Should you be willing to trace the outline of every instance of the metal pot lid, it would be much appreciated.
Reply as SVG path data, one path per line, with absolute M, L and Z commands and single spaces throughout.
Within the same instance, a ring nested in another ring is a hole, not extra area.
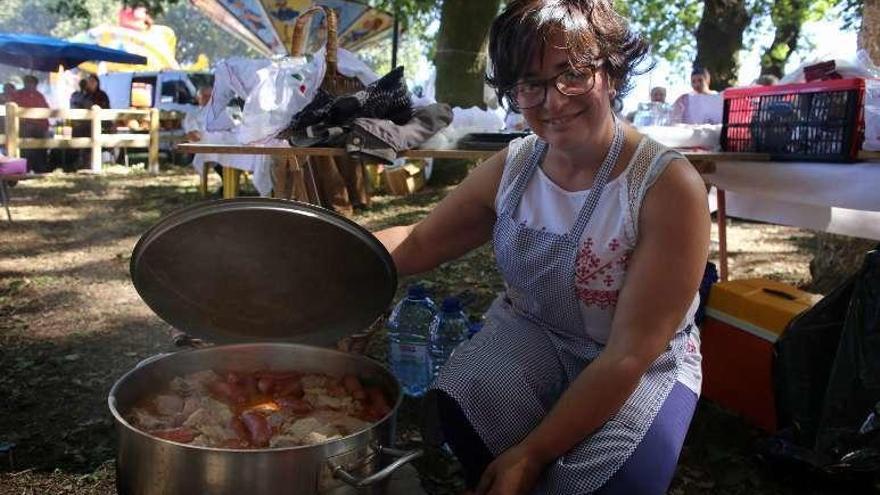
M 372 234 L 355 223 L 326 209 L 298 202 L 260 198 L 241 198 L 201 203 L 175 212 L 163 218 L 140 238 L 132 254 L 130 269 L 135 288 L 150 308 L 165 321 L 183 332 L 216 343 L 271 341 L 291 341 L 316 345 L 332 345 L 341 337 L 366 328 L 385 310 L 393 299 L 397 284 L 396 271 L 390 255 Z

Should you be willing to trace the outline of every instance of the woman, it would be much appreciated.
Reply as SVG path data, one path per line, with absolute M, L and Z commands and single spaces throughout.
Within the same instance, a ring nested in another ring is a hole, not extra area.
M 401 275 L 423 272 L 493 240 L 497 262 L 508 289 L 488 310 L 485 328 L 451 357 L 429 393 L 435 404 L 444 437 L 464 465 L 467 483 L 479 493 L 664 493 L 672 477 L 700 388 L 699 341 L 692 319 L 698 303 L 697 291 L 708 253 L 709 217 L 703 181 L 687 161 L 614 118 L 611 105 L 628 87 L 629 75 L 646 55 L 647 47 L 607 0 L 513 0 L 494 22 L 490 33 L 491 83 L 506 100 L 521 111 L 536 136 L 518 140 L 474 170 L 425 220 L 413 226 L 391 228 L 376 234 L 391 252 Z
M 100 88 L 100 80 L 97 75 L 92 74 L 88 76 L 86 83 L 86 103 L 89 109 L 92 105 L 96 105 L 104 109 L 110 108 L 110 103 L 108 95 Z

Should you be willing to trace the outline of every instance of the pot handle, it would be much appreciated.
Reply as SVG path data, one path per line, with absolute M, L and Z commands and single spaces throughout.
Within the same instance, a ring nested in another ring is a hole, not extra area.
M 347 484 L 356 488 L 361 488 L 369 486 L 382 481 L 389 477 L 392 473 L 405 464 L 423 455 L 422 449 L 416 449 L 407 451 L 380 446 L 378 449 L 378 454 L 386 454 L 397 458 L 398 459 L 379 471 L 369 476 L 362 478 L 358 478 L 347 471 L 343 466 L 331 461 L 331 468 L 334 476 Z

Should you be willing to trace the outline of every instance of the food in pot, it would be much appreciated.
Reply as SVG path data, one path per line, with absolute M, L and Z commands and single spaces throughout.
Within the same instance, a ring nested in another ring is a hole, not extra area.
M 172 379 L 167 388 L 158 394 L 143 401 L 128 414 L 127 419 L 134 426 L 156 437 L 177 442 L 209 447 L 253 449 L 311 445 L 342 437 L 366 428 L 389 413 L 391 408 L 383 392 L 377 387 L 364 386 L 357 376 L 347 375 L 340 378 L 321 374 L 303 374 L 295 372 L 261 371 L 252 373 L 222 372 L 207 370 Z

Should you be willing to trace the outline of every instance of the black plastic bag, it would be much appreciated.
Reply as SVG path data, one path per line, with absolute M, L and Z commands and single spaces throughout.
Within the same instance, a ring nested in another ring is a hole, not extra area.
M 856 274 L 813 307 L 794 319 L 775 345 L 774 374 L 779 433 L 763 445 L 763 453 L 779 460 L 791 461 L 832 473 L 880 472 L 880 350 L 880 250 L 867 253 L 863 266 Z

